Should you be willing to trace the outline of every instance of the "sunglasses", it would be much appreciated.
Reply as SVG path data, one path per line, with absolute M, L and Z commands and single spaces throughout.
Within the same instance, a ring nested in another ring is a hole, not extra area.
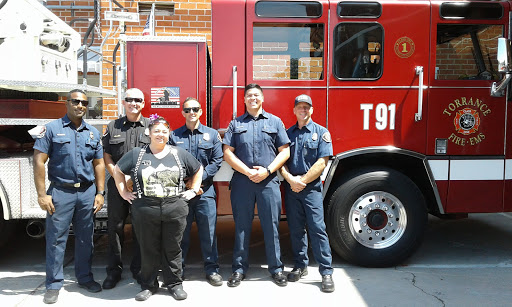
M 138 103 L 142 103 L 143 101 L 143 99 L 141 98 L 136 98 L 126 97 L 125 100 L 126 102 L 131 103 L 131 102 Z
M 88 101 L 88 100 L 72 99 L 68 99 L 68 101 L 72 103 L 75 107 L 76 106 L 81 103 L 83 105 L 81 106 L 87 107 L 89 102 Z
M 194 107 L 190 108 L 185 108 L 182 110 L 186 113 L 190 113 L 192 110 L 194 113 L 198 113 L 201 108 L 199 107 Z

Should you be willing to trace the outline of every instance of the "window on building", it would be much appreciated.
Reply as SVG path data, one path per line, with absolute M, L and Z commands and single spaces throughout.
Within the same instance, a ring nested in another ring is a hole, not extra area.
M 323 24 L 293 24 L 255 23 L 253 30 L 253 80 L 319 80 L 323 79 L 324 35 L 324 28 Z
M 377 79 L 382 75 L 383 48 L 382 44 L 383 40 L 383 29 L 381 25 L 377 23 L 339 23 L 334 30 L 334 66 L 333 68 L 335 76 L 340 79 L 367 79 L 372 80 Z
M 449 24 L 439 24 L 437 28 L 437 37 L 436 56 L 435 79 L 442 80 L 499 80 L 500 76 L 497 71 L 497 48 L 498 38 L 503 36 L 503 27 L 500 25 L 471 25 Z

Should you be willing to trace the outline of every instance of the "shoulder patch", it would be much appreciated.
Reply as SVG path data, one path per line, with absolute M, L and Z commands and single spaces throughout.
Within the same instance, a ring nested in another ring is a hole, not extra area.
M 30 135 L 31 135 L 33 139 L 39 139 L 45 136 L 46 132 L 46 126 L 36 126 L 28 131 Z
M 204 133 L 203 135 L 203 139 L 206 141 L 209 141 L 210 139 L 210 135 L 208 133 Z
M 322 138 L 325 142 L 330 143 L 332 141 L 331 136 L 329 132 L 325 132 L 322 136 Z

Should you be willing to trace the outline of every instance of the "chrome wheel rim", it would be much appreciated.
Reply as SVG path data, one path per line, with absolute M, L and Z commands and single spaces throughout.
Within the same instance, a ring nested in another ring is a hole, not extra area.
M 407 225 L 407 217 L 405 208 L 400 200 L 392 194 L 381 191 L 373 191 L 363 195 L 355 201 L 351 208 L 349 215 L 350 221 L 350 230 L 355 239 L 361 244 L 366 247 L 374 249 L 381 249 L 389 247 L 393 245 L 400 240 L 404 233 Z

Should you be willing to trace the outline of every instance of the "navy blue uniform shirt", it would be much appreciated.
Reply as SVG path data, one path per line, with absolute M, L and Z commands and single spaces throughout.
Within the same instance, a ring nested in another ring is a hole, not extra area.
M 263 110 L 259 116 L 255 118 L 247 112 L 231 121 L 227 131 L 224 136 L 223 144 L 229 145 L 235 149 L 234 153 L 247 167 L 252 168 L 256 166 L 268 167 L 274 160 L 278 153 L 278 148 L 282 146 L 290 143 L 283 123 L 281 119 Z
M 327 129 L 317 124 L 310 120 L 308 124 L 301 129 L 298 128 L 298 124 L 294 125 L 287 130 L 287 134 L 291 141 L 290 148 L 290 157 L 286 163 L 291 174 L 295 176 L 306 174 L 311 167 L 319 158 L 332 156 L 333 152 L 331 137 Z
M 169 140 L 169 144 L 185 149 L 195 157 L 204 167 L 202 181 L 208 183 L 213 182 L 213 178 L 220 168 L 223 160 L 222 142 L 219 134 L 216 130 L 205 126 L 200 123 L 199 124 L 198 128 L 193 131 L 189 130 L 185 125 L 173 131 Z
M 51 182 L 66 183 L 91 182 L 95 180 L 94 168 L 92 163 L 93 159 L 99 159 L 103 158 L 103 150 L 100 138 L 100 134 L 98 130 L 84 121 L 82 121 L 81 127 L 76 128 L 69 119 L 67 115 L 62 118 L 51 122 L 46 125 L 46 131 L 44 135 L 36 140 L 34 148 L 49 155 L 48 169 L 48 177 Z

